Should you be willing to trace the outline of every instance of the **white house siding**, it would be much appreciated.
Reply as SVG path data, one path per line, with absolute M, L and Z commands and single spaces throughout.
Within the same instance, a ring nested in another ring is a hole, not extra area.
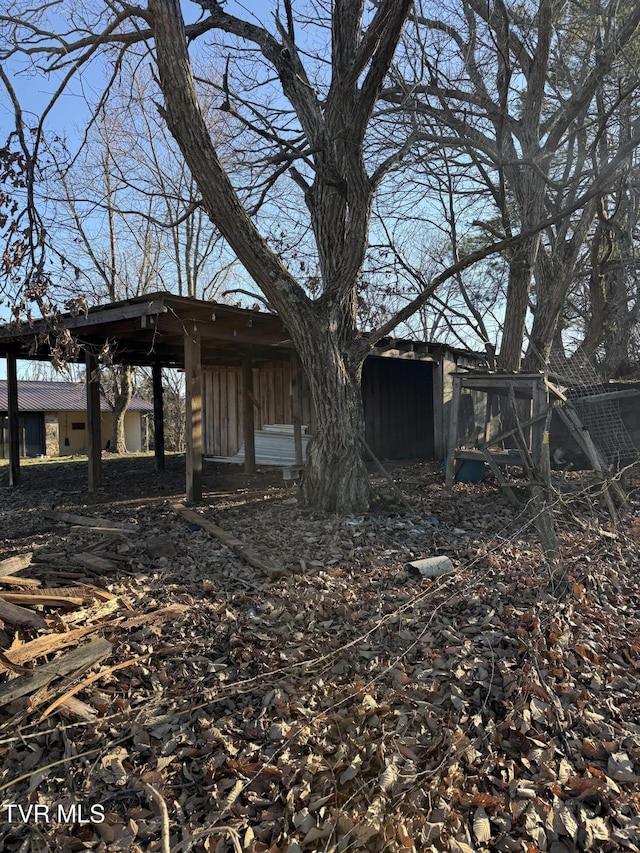
M 87 416 L 86 412 L 58 412 L 59 434 L 59 452 L 60 456 L 71 455 L 77 455 L 86 453 L 87 447 Z M 75 423 L 84 424 L 84 429 L 73 429 L 71 425 Z

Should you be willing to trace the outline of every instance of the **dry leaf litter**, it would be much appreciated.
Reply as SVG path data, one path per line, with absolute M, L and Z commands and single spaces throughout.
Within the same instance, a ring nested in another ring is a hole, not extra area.
M 247 479 L 211 465 L 205 472 L 213 484 L 202 506 L 190 508 L 260 553 L 278 570 L 267 578 L 206 530 L 176 513 L 182 461 L 172 459 L 165 479 L 150 473 L 150 460 L 113 460 L 106 467 L 105 485 L 94 497 L 85 494 L 82 465 L 55 476 L 56 492 L 45 466 L 25 472 L 25 489 L 0 491 L 3 565 L 0 599 L 35 616 L 35 624 L 2 622 L 0 671 L 2 851 L 203 851 L 257 853 L 376 851 L 551 851 L 640 851 L 640 516 L 631 509 L 616 538 L 601 535 L 601 522 L 563 527 L 560 559 L 546 563 L 527 517 L 517 517 L 492 482 L 446 490 L 434 465 L 398 465 L 392 473 L 414 510 L 394 505 L 382 479 L 373 479 L 382 496 L 368 517 L 347 519 L 305 512 L 272 470 Z M 8 804 L 62 805 L 100 803 L 106 815 L 103 823 L 7 822 Z M 455 571 L 430 580 L 406 567 L 415 558 L 449 556 Z M 586 504 L 595 519 L 598 500 Z

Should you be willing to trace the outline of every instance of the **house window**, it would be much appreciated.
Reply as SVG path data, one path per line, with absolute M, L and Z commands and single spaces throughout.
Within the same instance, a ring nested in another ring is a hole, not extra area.
M 85 430 L 85 422 L 72 422 L 71 426 L 72 430 Z

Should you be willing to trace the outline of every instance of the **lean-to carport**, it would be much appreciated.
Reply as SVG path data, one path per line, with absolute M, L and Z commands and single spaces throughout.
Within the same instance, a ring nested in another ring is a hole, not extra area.
M 155 447 L 156 466 L 161 471 L 164 466 L 164 444 L 162 367 L 184 368 L 186 385 L 186 494 L 189 501 L 197 501 L 202 497 L 203 365 L 238 365 L 242 366 L 245 457 L 245 469 L 249 474 L 255 469 L 252 368 L 263 361 L 290 359 L 298 372 L 295 352 L 281 320 L 275 315 L 163 293 L 155 293 L 111 304 L 94 307 L 76 316 L 64 315 L 54 323 L 42 319 L 30 326 L 13 324 L 0 327 L 0 354 L 7 358 L 9 458 L 9 484 L 17 487 L 20 478 L 18 412 L 17 358 L 51 360 L 57 333 L 68 330 L 81 348 L 73 360 L 84 361 L 86 368 L 89 491 L 96 490 L 101 480 L 100 411 L 98 366 L 100 354 L 108 347 L 113 363 L 151 367 L 153 379 Z M 299 427 L 300 419 L 294 416 L 294 423 Z

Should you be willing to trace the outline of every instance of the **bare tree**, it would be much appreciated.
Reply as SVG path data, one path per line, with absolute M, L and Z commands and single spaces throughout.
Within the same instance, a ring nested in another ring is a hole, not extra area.
M 625 47 L 636 36 L 640 22 L 640 6 L 597 3 L 587 17 L 551 0 L 539 0 L 533 3 L 483 3 L 476 0 L 463 0 L 455 11 L 450 5 L 435 11 L 427 2 L 421 10 L 417 32 L 423 42 L 422 63 L 423 79 L 406 79 L 406 64 L 395 74 L 395 84 L 384 92 L 386 100 L 406 106 L 428 122 L 420 131 L 425 141 L 452 146 L 465 156 L 464 169 L 472 167 L 484 182 L 492 207 L 490 216 L 478 215 L 480 228 L 484 218 L 487 236 L 520 234 L 523 238 L 505 254 L 510 266 L 500 358 L 503 367 L 515 370 L 520 364 L 528 308 L 533 307 L 534 316 L 527 361 L 537 368 L 548 354 L 573 275 L 575 265 L 595 213 L 597 191 L 582 206 L 576 203 L 587 187 L 605 189 L 615 178 L 629 150 L 638 144 L 640 137 L 636 127 L 626 145 L 604 161 L 593 146 L 604 128 L 596 113 L 597 97 Z M 610 108 L 604 121 L 638 90 L 635 75 Z M 563 208 L 577 210 L 536 233 L 535 223 Z M 529 300 L 535 273 L 534 303 Z M 500 216 L 498 232 L 494 225 L 496 212 Z
M 584 266 L 584 297 L 572 299 L 573 310 L 580 304 L 577 314 L 581 317 L 584 335 L 581 345 L 583 352 L 592 360 L 598 359 L 605 375 L 615 376 L 630 370 L 631 351 L 640 315 L 640 264 L 637 248 L 640 231 L 640 189 L 637 151 L 631 151 L 627 158 L 624 170 L 610 191 L 599 199 L 594 228 L 591 234 Z M 616 123 L 611 120 L 598 142 L 604 157 L 612 146 L 619 146 L 629 139 L 638 116 L 636 103 L 627 102 L 624 109 L 619 110 Z M 620 77 L 616 88 L 623 88 L 627 80 Z M 598 108 L 604 113 L 604 98 Z
M 87 163 L 70 174 L 66 169 L 59 169 L 57 176 L 64 192 L 65 205 L 71 220 L 71 234 L 82 251 L 76 254 L 77 264 L 84 266 L 86 279 L 85 291 L 91 302 L 113 302 L 153 290 L 157 274 L 159 246 L 154 229 L 151 224 L 149 202 L 147 214 L 136 218 L 142 225 L 141 230 L 120 216 L 122 182 L 114 172 L 114 157 L 113 144 L 117 136 L 117 124 L 103 118 L 98 127 L 99 142 L 95 141 L 91 149 L 94 160 L 93 169 Z M 132 366 L 118 363 L 117 354 L 106 349 L 102 354 L 102 392 L 111 410 L 111 433 L 107 448 L 112 453 L 126 453 L 125 416 L 133 395 Z M 99 217 L 101 234 L 97 239 L 94 235 L 96 203 L 94 197 L 99 198 L 99 207 L 103 216 Z M 78 202 L 77 193 L 82 187 L 83 203 Z
M 55 4 L 44 10 L 0 14 L 5 42 L 3 59 L 26 55 L 46 71 L 71 79 L 92 61 L 102 62 L 102 72 L 114 79 L 120 75 L 126 52 L 153 64 L 162 95 L 158 111 L 178 146 L 200 193 L 201 205 L 271 306 L 282 318 L 301 357 L 315 407 L 317 425 L 301 487 L 302 500 L 327 511 L 360 512 L 368 507 L 369 485 L 362 450 L 364 424 L 360 386 L 362 364 L 373 343 L 410 317 L 442 282 L 490 254 L 512 248 L 523 256 L 522 281 L 528 283 L 537 248 L 536 230 L 566 216 L 564 209 L 546 214 L 543 193 L 528 200 L 528 182 L 537 174 L 538 162 L 524 168 L 527 178 L 520 185 L 522 221 L 518 233 L 505 227 L 497 240 L 461 257 L 431 279 L 421 293 L 372 330 L 364 332 L 358 322 L 358 297 L 368 245 L 373 202 L 388 176 L 412 165 L 408 153 L 418 139 L 411 114 L 376 108 L 412 7 L 411 0 L 381 0 L 366 10 L 364 0 L 314 0 L 297 7 L 284 0 L 285 21 L 275 11 L 272 29 L 253 16 L 243 19 L 227 12 L 221 2 L 197 0 L 203 16 L 195 23 L 185 25 L 179 0 L 150 0 L 147 8 L 98 3 L 94 22 L 65 6 L 65 25 L 56 29 Z M 238 141 L 232 172 L 226 168 L 202 106 L 202 92 L 214 89 L 231 133 Z M 534 115 L 526 120 L 525 143 L 538 132 L 545 87 L 537 82 L 542 58 L 523 45 Z M 505 148 L 499 159 L 500 174 L 523 164 Z M 624 41 L 618 38 L 596 70 L 600 75 Z M 397 87 L 402 107 L 414 105 L 405 85 Z M 198 38 L 207 32 L 214 46 L 198 51 Z M 314 258 L 304 269 L 299 266 L 302 248 Z M 568 111 L 579 112 L 580 91 Z M 473 17 L 484 13 L 464 4 Z M 576 188 L 575 205 L 584 207 Z M 560 119 L 554 132 L 563 137 Z M 414 18 L 414 30 L 426 24 Z M 98 107 L 109 99 L 105 91 Z
M 203 1 L 204 20 L 186 31 L 178 0 L 152 0 L 147 10 L 113 6 L 113 17 L 91 37 L 76 32 L 75 39 L 52 37 L 47 48 L 51 68 L 72 68 L 105 43 L 124 45 L 146 41 L 149 57 L 155 62 L 164 100 L 162 115 L 179 146 L 200 191 L 203 206 L 260 289 L 282 317 L 301 356 L 313 397 L 318 425 L 302 487 L 303 498 L 326 510 L 361 511 L 368 506 L 369 484 L 360 441 L 364 430 L 360 384 L 361 367 L 370 345 L 356 326 L 356 286 L 368 241 L 369 218 L 375 189 L 385 175 L 382 165 L 370 174 L 364 156 L 364 143 L 371 116 L 411 5 L 410 0 L 382 0 L 365 29 L 364 2 L 336 1 L 333 11 L 330 81 L 321 95 L 309 77 L 297 44 L 291 15 L 285 26 L 276 16 L 276 36 L 260 25 L 227 14 L 220 3 Z M 251 45 L 272 69 L 295 116 L 296 130 L 291 134 L 275 131 L 289 171 L 304 194 L 322 280 L 322 296 L 312 299 L 263 238 L 226 174 L 200 107 L 187 41 L 199 32 L 216 30 Z M 24 50 L 46 53 L 33 43 L 42 27 L 23 17 L 12 17 L 16 42 Z M 290 141 L 295 133 L 301 139 L 297 146 Z
M 212 258 L 221 241 L 200 205 L 196 188 L 181 157 L 171 150 L 173 140 L 166 139 L 166 127 L 153 122 L 142 106 L 148 86 L 138 74 L 133 81 L 134 97 L 125 97 L 119 88 L 113 96 L 112 111 L 96 118 L 83 150 L 73 158 L 61 151 L 55 160 L 57 167 L 48 182 L 48 198 L 56 203 L 61 218 L 67 217 L 66 229 L 72 250 L 67 250 L 67 257 L 73 256 L 76 275 L 65 287 L 62 281 L 57 288 L 63 294 L 68 287 L 76 291 L 80 277 L 87 300 L 92 303 L 111 302 L 162 289 L 202 298 L 214 296 L 225 278 L 223 269 L 212 270 Z M 103 394 L 112 411 L 112 426 L 108 449 L 116 454 L 126 452 L 124 418 L 132 397 L 133 373 L 132 367 L 118 363 L 117 352 L 103 352 L 102 385 Z

